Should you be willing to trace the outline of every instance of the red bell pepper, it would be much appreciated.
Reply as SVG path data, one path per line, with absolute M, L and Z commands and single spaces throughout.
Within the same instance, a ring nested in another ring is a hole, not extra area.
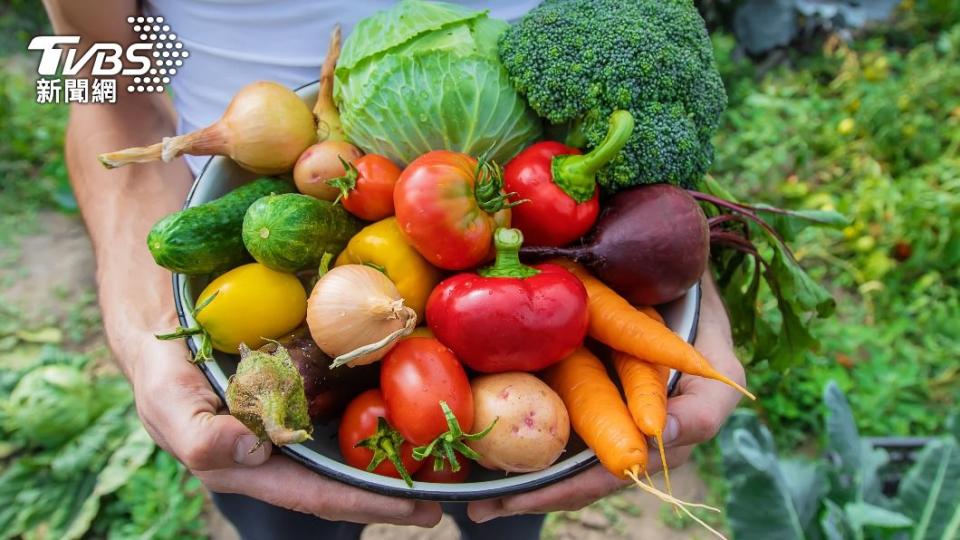
M 504 187 L 514 201 L 527 200 L 513 208 L 511 225 L 521 230 L 529 245 L 546 246 L 563 246 L 581 237 L 592 227 L 599 213 L 598 190 L 595 178 L 597 171 L 617 156 L 632 134 L 634 123 L 632 115 L 626 111 L 615 111 L 610 118 L 610 127 L 604 140 L 588 154 L 582 155 L 580 150 L 558 142 L 546 141 L 533 144 L 508 163 L 504 170 Z
M 510 371 L 537 371 L 557 362 L 575 350 L 582 342 L 587 331 L 588 319 L 586 290 L 578 278 L 559 265 L 547 263 L 534 266 L 526 266 L 520 262 L 518 253 L 523 237 L 519 230 L 499 228 L 495 233 L 496 260 L 494 264 L 475 273 L 462 273 L 446 279 L 433 290 L 427 302 L 426 315 L 429 326 L 438 340 L 451 349 L 462 362 L 474 370 L 487 373 Z

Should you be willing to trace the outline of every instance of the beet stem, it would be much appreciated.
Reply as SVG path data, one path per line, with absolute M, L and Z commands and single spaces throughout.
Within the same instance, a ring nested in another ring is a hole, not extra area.
M 787 246 L 785 241 L 779 233 L 770 225 L 756 214 L 753 208 L 694 190 L 687 190 L 695 199 L 707 202 L 721 208 L 736 212 L 750 220 L 771 234 L 781 245 L 790 257 L 796 262 L 792 252 Z

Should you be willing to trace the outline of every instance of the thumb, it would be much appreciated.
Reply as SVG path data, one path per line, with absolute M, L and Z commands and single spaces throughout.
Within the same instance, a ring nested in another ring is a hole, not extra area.
M 134 387 L 140 416 L 157 441 L 192 471 L 204 471 L 228 468 L 238 466 L 258 466 L 267 461 L 272 450 L 268 441 L 259 446 L 257 436 L 235 418 L 227 414 L 216 414 L 222 407 L 221 402 L 199 369 L 192 364 L 179 358 L 180 354 L 158 343 L 155 350 L 163 348 L 163 354 L 152 362 L 144 362 L 137 372 Z
M 206 410 L 193 416 L 188 423 L 186 430 L 168 437 L 174 452 L 191 471 L 202 471 L 222 469 L 238 465 L 249 466 L 258 466 L 267 461 L 271 453 L 270 441 L 265 441 L 261 444 L 257 436 L 238 420 L 230 415 L 218 415 Z

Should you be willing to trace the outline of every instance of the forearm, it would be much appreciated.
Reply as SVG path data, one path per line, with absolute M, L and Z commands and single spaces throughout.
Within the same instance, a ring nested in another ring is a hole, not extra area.
M 133 165 L 113 170 L 106 170 L 96 159 L 98 153 L 155 142 L 174 133 L 173 119 L 162 96 L 141 96 L 127 95 L 115 105 L 77 106 L 72 107 L 66 142 L 67 166 L 79 207 L 94 246 L 100 302 L 108 341 L 122 370 L 130 377 L 137 360 L 138 342 L 151 333 L 168 329 L 176 323 L 170 287 L 170 273 L 155 265 L 144 241 L 150 228 L 159 218 L 180 208 L 192 179 L 188 169 L 182 161 Z

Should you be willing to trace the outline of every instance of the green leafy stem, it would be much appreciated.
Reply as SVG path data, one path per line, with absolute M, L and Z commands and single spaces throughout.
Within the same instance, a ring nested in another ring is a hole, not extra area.
M 701 185 L 702 191 L 688 190 L 690 195 L 710 208 L 709 221 L 711 245 L 734 249 L 740 256 L 726 257 L 714 254 L 719 285 L 731 312 L 735 334 L 738 341 L 753 346 L 755 357 L 769 359 L 775 367 L 784 368 L 799 362 L 807 350 L 816 348 L 817 342 L 809 329 L 813 317 L 804 316 L 812 312 L 817 317 L 828 317 L 836 306 L 831 294 L 806 273 L 789 247 L 782 231 L 797 231 L 808 225 L 827 226 L 842 226 L 847 224 L 846 218 L 833 211 L 787 210 L 759 204 L 745 204 L 737 201 L 708 176 Z M 781 318 L 780 331 L 776 332 L 756 315 L 761 278 L 765 281 L 776 299 Z M 746 257 L 752 258 L 752 265 L 744 267 Z
M 173 332 L 155 335 L 158 340 L 172 340 L 186 338 L 196 335 L 201 335 L 201 343 L 192 361 L 197 364 L 213 360 L 212 342 L 209 333 L 197 322 L 195 326 L 189 327 L 178 326 Z M 191 311 L 192 316 L 196 319 L 197 315 L 217 297 L 220 291 L 216 290 L 212 295 L 205 299 Z
M 436 462 L 444 460 L 449 461 L 452 472 L 458 472 L 461 467 L 456 457 L 457 452 L 465 457 L 475 461 L 482 457 L 474 450 L 466 445 L 464 441 L 478 440 L 486 436 L 493 428 L 500 417 L 495 418 L 486 428 L 479 432 L 471 434 L 464 433 L 455 415 L 446 402 L 441 400 L 439 404 L 442 410 L 448 426 L 448 430 L 440 435 L 427 445 L 414 448 L 413 456 L 417 461 L 421 461 L 432 455 L 435 459 L 434 465 L 435 471 L 440 465 Z

